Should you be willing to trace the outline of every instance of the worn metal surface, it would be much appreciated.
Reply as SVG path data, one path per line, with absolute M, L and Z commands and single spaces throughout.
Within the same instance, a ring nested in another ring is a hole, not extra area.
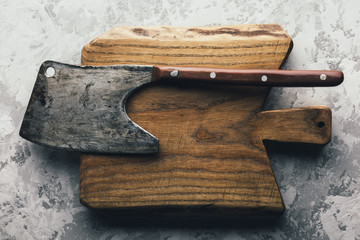
M 154 153 L 158 151 L 158 139 L 137 125 L 128 118 L 125 108 L 126 100 L 133 90 L 151 81 L 153 66 L 128 66 L 84 67 L 59 63 L 51 61 L 42 63 L 19 134 L 26 139 L 44 146 L 86 152 L 125 153 Z M 55 69 L 55 74 L 51 77 L 48 70 Z

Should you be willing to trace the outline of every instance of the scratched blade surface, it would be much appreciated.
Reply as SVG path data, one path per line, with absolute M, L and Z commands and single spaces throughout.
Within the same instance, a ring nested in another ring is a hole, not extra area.
M 126 100 L 133 90 L 152 81 L 153 66 L 125 66 L 83 67 L 48 61 L 42 64 L 28 105 L 20 131 L 20 135 L 24 138 L 41 145 L 56 148 L 93 153 L 154 153 L 158 151 L 158 139 L 137 125 L 128 118 L 125 108 Z M 46 71 L 50 66 L 56 71 L 53 77 L 46 77 Z

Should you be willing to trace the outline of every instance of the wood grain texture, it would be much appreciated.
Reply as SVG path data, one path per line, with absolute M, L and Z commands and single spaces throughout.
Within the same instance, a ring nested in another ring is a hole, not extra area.
M 143 64 L 143 65 L 178 66 L 228 68 L 249 69 L 253 68 L 272 69 L 278 69 L 292 45 L 291 39 L 285 31 L 277 24 L 259 25 L 249 25 L 187 28 L 183 27 L 164 27 L 154 26 L 140 27 L 120 26 L 105 33 L 93 40 L 82 49 L 82 64 L 87 65 Z
M 128 101 L 127 112 L 131 119 L 158 138 L 160 142 L 159 154 L 142 156 L 136 155 L 95 155 L 85 154 L 81 155 L 80 199 L 83 204 L 91 208 L 100 209 L 117 209 L 128 215 L 132 213 L 149 216 L 153 214 L 195 216 L 217 216 L 235 217 L 243 215 L 281 214 L 284 210 L 284 205 L 263 143 L 264 139 L 287 141 L 318 143 L 323 144 L 329 140 L 330 135 L 329 109 L 322 107 L 303 109 L 281 110 L 261 112 L 261 108 L 270 88 L 264 87 L 245 87 L 196 83 L 179 84 L 175 83 L 154 83 L 138 90 Z M 97 38 L 84 47 L 82 53 L 82 65 L 134 64 L 171 65 L 226 68 L 258 68 L 277 69 L 291 49 L 291 39 L 279 25 L 244 25 L 240 26 L 190 28 L 164 27 L 118 27 Z
M 288 142 L 297 142 L 315 144 L 327 144 L 331 138 L 331 111 L 328 107 L 322 106 L 316 106 L 312 107 L 297 108 L 282 110 L 277 110 L 260 112 L 257 116 L 258 118 L 257 125 L 261 134 L 261 139 Z
M 260 69 L 262 70 L 254 69 L 229 69 L 190 67 L 162 67 L 154 66 L 154 81 L 177 81 L 179 82 L 188 80 L 189 81 L 200 81 L 210 83 L 223 83 L 246 86 L 267 86 L 269 87 L 274 86 L 303 87 L 326 86 L 335 86 L 341 84 L 343 80 L 343 74 L 341 71 L 321 70 L 268 70 Z M 320 79 L 323 75 L 324 80 Z

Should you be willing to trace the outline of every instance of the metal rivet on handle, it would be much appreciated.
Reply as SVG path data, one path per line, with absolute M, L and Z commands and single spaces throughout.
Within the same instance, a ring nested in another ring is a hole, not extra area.
M 215 72 L 211 72 L 210 74 L 210 78 L 214 79 L 215 77 L 216 79 L 216 73 Z
M 266 82 L 268 79 L 269 78 L 265 75 L 264 74 L 261 78 L 262 83 L 263 82 Z
M 324 74 L 321 74 L 320 76 L 320 80 L 326 80 L 327 78 L 328 77 Z
M 178 77 L 179 75 L 179 71 L 177 70 L 172 70 L 174 71 L 170 72 L 170 76 L 173 77 Z

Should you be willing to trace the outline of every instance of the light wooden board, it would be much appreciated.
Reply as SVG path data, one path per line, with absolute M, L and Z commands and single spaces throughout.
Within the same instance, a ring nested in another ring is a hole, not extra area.
M 82 64 L 87 65 L 108 65 L 125 64 L 185 66 L 249 69 L 259 68 L 260 69 L 278 69 L 292 45 L 291 39 L 288 35 L 279 25 L 273 24 L 267 25 L 252 25 L 186 28 L 184 27 L 159 27 L 155 26 L 137 27 L 120 26 L 105 33 L 93 40 L 82 49 Z
M 228 216 L 271 214 L 281 214 L 284 210 L 284 205 L 263 143 L 263 139 L 324 144 L 330 140 L 331 118 L 329 109 L 322 107 L 261 112 L 261 107 L 270 89 L 265 88 L 204 84 L 155 84 L 138 90 L 129 100 L 127 106 L 128 115 L 139 125 L 160 139 L 160 152 L 154 155 L 140 156 L 123 155 L 119 156 L 82 154 L 81 159 L 80 200 L 86 206 L 97 209 L 116 209 L 131 214 L 145 215 L 149 213 L 166 215 L 201 216 L 219 215 Z M 91 41 L 82 51 L 82 65 L 133 64 L 170 65 L 227 68 L 256 68 L 277 69 L 291 50 L 292 40 L 280 26 L 273 24 L 189 28 L 173 27 L 117 27 Z

